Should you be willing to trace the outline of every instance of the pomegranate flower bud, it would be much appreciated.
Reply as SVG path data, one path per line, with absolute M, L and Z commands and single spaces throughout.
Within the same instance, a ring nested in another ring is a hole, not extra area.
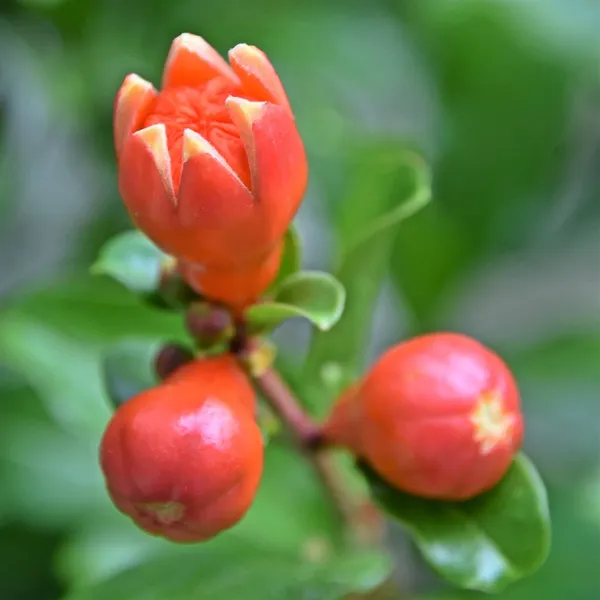
M 341 396 L 324 426 L 323 434 L 330 442 L 346 447 L 364 460 L 382 477 L 395 487 L 412 494 L 444 500 L 465 500 L 488 490 L 495 486 L 505 474 L 522 443 L 524 427 L 517 384 L 507 365 L 494 353 L 475 340 L 464 335 L 449 333 L 438 333 L 420 336 L 396 345 L 383 354 L 362 380 L 351 387 Z
M 114 114 L 114 135 L 118 164 L 120 192 L 133 221 L 160 248 L 186 262 L 196 264 L 209 271 L 232 271 L 240 265 L 258 264 L 275 249 L 298 209 L 307 184 L 308 170 L 305 153 L 285 91 L 273 67 L 264 53 L 253 46 L 239 44 L 229 52 L 229 64 L 203 38 L 185 33 L 174 40 L 165 65 L 161 92 L 136 75 L 128 75 L 117 95 Z

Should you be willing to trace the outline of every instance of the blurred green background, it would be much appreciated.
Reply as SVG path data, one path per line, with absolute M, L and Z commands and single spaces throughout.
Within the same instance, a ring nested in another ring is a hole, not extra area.
M 257 0 L 211 2 L 196 0 L 5 0 L 0 7 L 0 472 L 0 599 L 5 600 L 51 600 L 172 548 L 141 533 L 110 506 L 96 461 L 97 443 L 110 413 L 101 389 L 98 356 L 106 344 L 124 335 L 177 336 L 178 319 L 141 310 L 122 288 L 88 278 L 87 271 L 103 241 L 130 226 L 117 192 L 111 132 L 112 101 L 124 76 L 131 70 L 157 83 L 171 39 L 184 30 L 202 35 L 222 52 L 243 40 L 267 51 L 285 83 L 310 155 L 310 191 L 297 219 L 308 268 L 329 268 L 340 229 L 360 228 L 361 211 L 345 200 L 356 165 L 367 164 L 381 138 L 419 150 L 434 167 L 434 203 L 398 229 L 372 326 L 366 361 L 403 336 L 436 329 L 458 330 L 475 336 L 504 354 L 520 381 L 528 425 L 526 447 L 548 485 L 555 533 L 551 557 L 539 573 L 499 595 L 504 600 L 596 600 L 600 591 L 600 2 L 593 0 Z M 234 535 L 304 556 L 321 550 L 331 519 L 305 469 L 281 446 L 268 450 L 266 477 L 256 506 Z M 400 585 L 408 598 L 435 600 L 478 597 L 449 590 L 429 572 L 400 531 L 393 531 Z M 308 340 L 308 328 L 294 323 L 277 334 L 285 357 L 293 359 Z M 375 177 L 364 193 L 365 206 L 380 194 Z M 211 598 L 196 591 L 189 598 Z

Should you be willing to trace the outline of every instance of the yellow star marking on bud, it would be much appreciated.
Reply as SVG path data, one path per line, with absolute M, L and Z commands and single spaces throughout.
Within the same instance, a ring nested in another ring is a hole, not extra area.
M 470 421 L 473 425 L 474 429 L 474 439 L 480 446 L 480 452 L 484 455 L 488 454 L 500 443 L 508 439 L 512 433 L 514 422 L 514 416 L 507 413 L 504 407 L 501 395 L 496 389 L 482 394 L 477 404 L 470 417 Z

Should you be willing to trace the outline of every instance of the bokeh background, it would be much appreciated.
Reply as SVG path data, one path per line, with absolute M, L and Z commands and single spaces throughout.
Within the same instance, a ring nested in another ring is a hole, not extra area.
M 97 442 L 110 413 L 99 380 L 98 356 L 107 343 L 123 335 L 170 334 L 179 326 L 167 316 L 158 320 L 138 307 L 119 287 L 86 275 L 103 240 L 130 226 L 117 192 L 111 133 L 112 101 L 123 78 L 131 70 L 157 83 L 171 39 L 183 31 L 198 32 L 223 52 L 240 41 L 254 43 L 268 52 L 288 90 L 311 160 L 311 187 L 296 223 L 305 244 L 305 266 L 325 269 L 332 263 L 339 226 L 360 228 L 360 212 L 345 203 L 352 174 L 381 138 L 417 149 L 433 165 L 434 203 L 398 230 L 365 357 L 368 362 L 389 343 L 418 332 L 447 328 L 472 334 L 504 354 L 520 380 L 528 424 L 526 450 L 538 465 L 549 489 L 555 536 L 551 556 L 540 572 L 500 595 L 501 600 L 595 600 L 600 593 L 600 5 L 597 0 L 227 0 L 4 0 L 0 10 L 0 599 L 4 600 L 51 600 L 170 548 L 140 533 L 108 503 L 96 461 Z M 306 532 L 326 529 L 329 516 L 303 478 L 302 468 L 283 450 L 272 449 L 259 506 L 238 533 L 307 552 L 319 547 L 319 537 L 306 538 Z M 478 598 L 449 590 L 426 570 L 409 544 L 398 540 L 399 576 L 407 598 Z M 292 362 L 307 341 L 307 329 L 293 325 L 278 336 Z M 362 202 L 375 201 L 380 191 L 374 178 Z M 293 505 L 301 492 L 309 496 L 302 506 Z M 209 598 L 197 590 L 190 598 Z

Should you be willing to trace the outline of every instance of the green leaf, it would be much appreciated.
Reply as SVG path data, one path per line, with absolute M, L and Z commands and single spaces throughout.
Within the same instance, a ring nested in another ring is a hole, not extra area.
M 160 279 L 161 267 L 167 261 L 171 259 L 159 249 L 145 236 L 138 229 L 119 234 L 107 242 L 102 248 L 98 259 L 90 269 L 93 274 L 107 275 L 118 281 L 131 291 L 137 293 L 150 294 L 156 291 Z
M 330 274 L 316 271 L 302 271 L 293 274 L 286 278 L 279 286 L 275 292 L 273 300 L 251 306 L 246 312 L 246 319 L 251 332 L 265 332 L 273 329 L 289 318 L 300 317 L 307 319 L 323 332 L 332 328 L 341 317 L 345 302 L 345 291 L 342 285 Z
M 153 368 L 153 362 L 163 342 L 159 340 L 126 339 L 113 346 L 104 354 L 101 364 L 105 389 L 114 406 L 118 407 L 133 396 L 157 384 L 158 379 Z
M 368 591 L 379 585 L 389 572 L 389 559 L 378 553 L 345 556 L 325 561 L 308 562 L 290 554 L 274 553 L 255 545 L 236 540 L 232 544 L 232 536 L 224 536 L 202 546 L 175 549 L 167 555 L 160 556 L 134 568 L 125 571 L 113 578 L 93 586 L 73 591 L 65 600 L 177 600 L 230 600 L 234 598 L 259 598 L 263 600 L 337 600 L 352 592 Z
M 2 418 L 0 422 L 0 479 L 2 483 L 0 490 L 0 520 L 31 524 L 37 529 L 43 530 L 49 527 L 70 529 L 76 526 L 93 507 L 98 495 L 104 488 L 101 475 L 97 467 L 97 447 L 88 430 L 77 435 L 55 426 L 48 416 L 43 404 L 33 391 L 22 383 L 0 382 L 0 396 L 2 403 Z
M 284 249 L 281 264 L 276 278 L 270 289 L 276 290 L 283 281 L 291 275 L 299 271 L 301 267 L 302 253 L 301 240 L 293 223 L 288 229 L 285 236 L 284 245 Z
M 549 495 L 552 508 L 552 550 L 546 562 L 536 573 L 503 591 L 500 597 L 504 600 L 592 600 L 598 597 L 598 556 L 600 556 L 600 521 L 591 517 L 591 513 L 597 506 L 600 496 L 597 489 L 591 489 L 589 479 L 584 482 L 571 475 L 567 484 L 563 480 L 559 486 L 549 486 Z M 483 593 L 463 592 L 454 590 L 446 593 L 420 598 L 418 600 L 490 600 L 490 595 Z
M 538 243 L 533 233 L 551 221 L 557 192 L 547 193 L 570 183 L 559 181 L 569 161 L 570 150 L 564 142 L 564 132 L 569 126 L 568 98 L 574 76 L 570 54 L 575 49 L 571 44 L 566 53 L 559 42 L 570 27 L 566 18 L 561 18 L 561 27 L 553 30 L 552 23 L 560 6 L 580 18 L 593 3 L 580 2 L 574 11 L 571 2 L 413 2 L 405 14 L 406 26 L 422 41 L 441 102 L 454 133 L 439 147 L 436 159 L 436 210 L 412 221 L 396 244 L 392 266 L 395 282 L 412 315 L 424 330 L 439 326 L 438 312 L 446 307 L 449 297 L 478 264 Z M 583 191 L 585 187 L 585 175 L 579 174 L 574 178 Z M 582 191 L 582 204 L 587 195 L 593 199 L 596 194 Z M 579 29 L 575 30 L 580 41 L 586 37 Z M 579 205 L 577 213 L 584 214 L 583 205 Z
M 367 467 L 363 467 L 374 497 L 379 504 L 409 530 L 427 562 L 452 584 L 463 588 L 488 592 L 501 591 L 508 584 L 534 572 L 542 565 L 548 556 L 550 544 L 550 518 L 545 487 L 534 466 L 524 455 L 519 455 L 501 482 L 491 491 L 465 502 L 444 502 L 422 499 L 392 488 Z
M 355 378 L 363 360 L 374 307 L 388 269 L 392 246 L 400 224 L 424 207 L 431 199 L 430 170 L 420 157 L 394 142 L 372 142 L 358 150 L 351 172 L 348 195 L 343 201 L 339 234 L 342 246 L 338 268 L 334 271 L 347 292 L 347 300 L 344 313 L 334 331 L 326 335 L 315 332 L 305 368 L 304 378 L 306 389 L 304 396 L 311 399 L 312 408 L 324 412 L 331 399 L 346 384 Z
M 171 553 L 174 547 L 172 543 L 163 538 L 151 536 L 133 525 L 127 517 L 112 508 L 94 513 L 91 519 L 81 527 L 69 534 L 67 538 L 54 556 L 55 571 L 61 581 L 68 584 L 68 589 L 87 587 L 109 579 L 120 573 L 137 566 L 153 558 Z M 106 497 L 106 490 L 102 492 Z
M 180 316 L 147 307 L 120 285 L 107 279 L 86 278 L 62 282 L 15 299 L 0 316 L 0 361 L 26 380 L 44 402 L 49 413 L 56 422 L 73 432 L 100 432 L 110 415 L 102 389 L 100 358 L 110 345 L 124 337 L 150 336 L 175 341 L 187 339 Z
M 260 544 L 276 552 L 291 552 L 299 556 L 306 552 L 305 548 L 314 545 L 327 547 L 326 554 L 332 554 L 343 540 L 343 525 L 339 513 L 318 479 L 314 475 L 313 467 L 294 449 L 277 440 L 271 440 L 265 452 L 265 463 L 260 487 L 256 498 L 248 514 L 231 532 L 248 540 L 260 540 Z M 278 527 L 271 527 L 276 522 Z
M 537 344 L 513 350 L 510 358 L 512 363 L 518 365 L 518 369 L 530 376 L 553 380 L 561 379 L 597 381 L 600 377 L 600 333 L 591 327 L 580 332 L 572 332 L 566 333 L 556 332 L 553 337 L 548 337 Z
M 429 169 L 421 157 L 406 150 L 398 155 L 386 155 L 386 160 L 381 161 L 385 172 L 392 180 L 398 176 L 398 171 L 408 166 L 415 178 L 413 194 L 401 202 L 397 203 L 388 211 L 376 216 L 362 228 L 362 230 L 347 242 L 343 252 L 342 264 L 348 261 L 350 257 L 354 252 L 363 250 L 372 241 L 382 234 L 398 225 L 421 210 L 431 200 L 430 176 Z M 396 162 L 399 158 L 402 162 Z
M 125 336 L 166 336 L 174 340 L 186 340 L 187 336 L 181 316 L 156 309 L 145 304 L 117 283 L 108 279 L 86 276 L 57 281 L 50 285 L 12 299 L 9 306 L 0 316 L 0 331 L 4 325 L 9 327 L 13 319 L 18 319 L 22 316 L 29 320 L 39 322 L 48 328 L 53 329 L 78 342 L 92 342 L 98 347 L 112 342 Z

